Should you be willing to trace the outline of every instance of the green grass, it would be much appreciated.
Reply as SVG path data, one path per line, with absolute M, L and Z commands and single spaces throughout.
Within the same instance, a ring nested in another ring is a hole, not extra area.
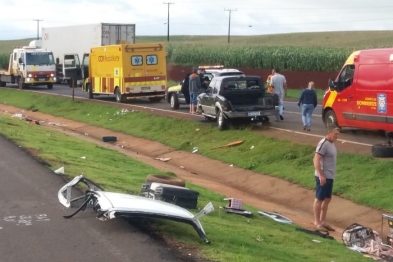
M 230 129 L 221 133 L 215 125 L 207 125 L 195 122 L 166 117 L 161 117 L 142 112 L 130 113 L 125 115 L 117 114 L 121 107 L 91 103 L 87 101 L 73 101 L 69 99 L 4 89 L 0 91 L 1 102 L 26 109 L 37 109 L 42 112 L 79 121 L 132 135 L 157 141 L 177 149 L 190 152 L 195 145 L 199 147 L 198 153 L 213 159 L 217 159 L 249 170 L 285 179 L 291 182 L 299 184 L 307 188 L 314 188 L 314 184 L 310 176 L 314 171 L 312 160 L 315 148 L 314 146 L 300 145 L 289 141 L 277 140 L 260 135 L 247 129 L 241 130 Z M 391 168 L 391 161 L 376 159 L 370 156 L 339 153 L 337 170 L 339 179 L 335 182 L 334 193 L 340 195 L 357 203 L 377 208 L 393 211 L 393 204 L 390 200 L 393 182 L 393 176 L 389 176 Z M 232 148 L 224 148 L 216 150 L 210 149 L 237 140 L 245 140 L 242 145 Z M 255 146 L 253 150 L 249 150 L 251 146 Z M 197 127 L 200 131 L 194 132 Z
M 224 196 L 216 194 L 194 185 L 187 183 L 187 187 L 200 192 L 199 204 L 200 208 L 211 201 L 215 207 L 216 211 L 201 218 L 205 231 L 212 242 L 211 246 L 203 244 L 191 226 L 178 223 L 159 220 L 152 224 L 153 229 L 186 245 L 196 246 L 205 257 L 217 261 L 251 261 L 354 261 L 368 261 L 359 254 L 348 249 L 336 241 L 325 239 L 295 231 L 295 225 L 283 225 L 257 215 L 251 218 L 227 214 L 217 207 L 227 205 L 223 200 Z M 105 189 L 109 191 L 138 193 L 146 175 L 153 173 L 164 173 L 119 153 L 73 137 L 68 136 L 41 126 L 27 124 L 27 122 L 13 118 L 0 116 L 0 132 L 23 147 L 35 152 L 41 160 L 47 161 L 53 171 L 60 166 L 65 166 L 66 176 L 70 178 L 82 173 L 90 179 L 101 184 Z M 322 241 L 322 243 L 312 242 L 313 238 Z M 245 206 L 252 211 L 257 212 L 255 208 Z M 83 154 L 88 159 L 80 159 Z M 33 132 L 35 139 L 30 139 Z

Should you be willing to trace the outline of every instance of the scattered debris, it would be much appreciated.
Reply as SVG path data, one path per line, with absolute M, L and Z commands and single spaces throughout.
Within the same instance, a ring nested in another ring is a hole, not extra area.
M 201 129 L 198 128 L 196 129 L 195 130 L 195 131 L 199 131 Z
M 33 109 L 32 112 L 36 112 L 40 110 L 37 109 Z
M 230 167 L 233 167 L 233 164 L 230 164 Z
M 172 159 L 170 158 L 155 158 L 155 160 L 159 160 L 163 162 L 166 162 Z
M 53 122 L 49 122 L 46 124 L 51 125 L 62 126 L 66 126 L 66 125 L 58 123 Z
M 314 239 L 312 241 L 316 243 L 321 243 L 322 241 Z
M 89 134 L 87 133 L 83 134 L 86 136 L 89 136 Z
M 86 157 L 84 156 L 80 157 L 83 159 L 86 159 Z
M 64 175 L 65 174 L 64 171 L 64 167 L 61 167 L 59 168 L 53 171 L 55 172 L 53 173 L 60 174 Z
M 115 142 L 117 141 L 117 137 L 115 136 L 104 136 L 103 138 L 102 136 L 102 141 L 105 142 Z
M 258 214 L 268 217 L 278 222 L 286 224 L 293 224 L 293 221 L 292 221 L 288 218 L 276 212 L 270 212 L 262 211 L 258 211 Z
M 118 147 L 121 148 L 119 147 L 124 148 L 124 146 L 117 144 L 116 143 L 116 147 Z
M 229 147 L 242 144 L 244 141 L 245 140 L 237 140 L 239 141 L 235 141 L 222 146 L 217 147 L 213 148 L 211 148 L 213 149 L 211 150 L 225 147 Z
M 180 166 L 181 170 L 182 169 L 186 168 L 184 166 Z
M 23 115 L 19 113 L 17 114 L 12 115 L 12 117 L 21 118 L 23 117 Z
M 83 203 L 73 214 L 62 216 L 67 219 L 71 218 L 79 212 L 86 209 L 89 203 L 95 203 L 94 211 L 97 213 L 96 218 L 102 221 L 107 221 L 119 217 L 132 217 L 155 218 L 161 218 L 185 223 L 192 225 L 202 239 L 209 244 L 210 242 L 199 220 L 201 217 L 214 211 L 214 205 L 210 202 L 196 215 L 184 208 L 174 204 L 141 196 L 108 192 L 92 181 L 87 179 L 83 175 L 79 175 L 61 188 L 58 192 L 58 199 L 61 204 L 67 208 L 70 208 L 72 203 L 80 199 L 84 199 Z M 72 198 L 72 188 L 81 182 L 89 188 L 85 192 L 84 196 Z
M 192 153 L 194 153 L 198 152 L 198 147 L 194 147 L 192 151 Z
M 227 200 L 229 201 L 228 205 L 224 207 L 220 207 L 220 208 L 225 210 L 228 213 L 232 213 L 240 215 L 247 217 L 250 217 L 254 214 L 250 211 L 242 209 L 242 200 L 240 199 L 230 198 L 226 198 L 223 200 Z
M 250 149 L 251 150 L 255 147 L 253 146 L 251 146 Z

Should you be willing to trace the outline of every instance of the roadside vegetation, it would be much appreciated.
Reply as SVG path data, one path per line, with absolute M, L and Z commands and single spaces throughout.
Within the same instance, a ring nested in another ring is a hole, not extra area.
M 348 249 L 338 242 L 295 231 L 296 225 L 285 225 L 257 215 L 257 209 L 245 206 L 249 210 L 255 213 L 252 219 L 226 213 L 218 208 L 228 203 L 223 201 L 224 196 L 216 194 L 194 185 L 187 183 L 187 187 L 201 192 L 197 205 L 201 208 L 209 202 L 213 203 L 215 211 L 205 216 L 200 220 L 208 236 L 212 241 L 211 245 L 203 244 L 195 231 L 191 226 L 180 223 L 156 220 L 151 225 L 155 232 L 167 239 L 173 238 L 187 247 L 191 247 L 191 257 L 195 256 L 196 250 L 209 259 L 216 261 L 300 261 L 369 261 L 359 254 Z M 112 150 L 51 130 L 41 126 L 29 124 L 25 121 L 10 117 L 0 116 L 0 133 L 32 153 L 53 170 L 63 166 L 65 167 L 66 176 L 70 179 L 82 173 L 88 178 L 102 185 L 106 190 L 127 193 L 139 194 L 141 185 L 148 174 L 165 174 L 165 173 Z M 65 101 L 48 100 L 49 104 L 60 102 L 60 111 Z M 69 114 L 75 117 L 79 114 L 75 110 Z M 93 108 L 88 105 L 84 104 L 89 112 Z M 112 108 L 106 108 L 109 112 L 113 113 Z M 196 214 L 198 210 L 190 210 Z M 121 120 L 126 122 L 126 117 Z M 317 243 L 312 240 L 322 241 Z M 35 134 L 32 140 L 31 134 Z M 87 159 L 81 159 L 83 155 Z M 138 113 L 138 117 L 143 116 Z
M 196 145 L 199 149 L 198 153 L 210 158 L 219 160 L 249 170 L 281 178 L 308 188 L 314 188 L 313 182 L 309 179 L 314 170 L 312 160 L 315 148 L 311 146 L 301 145 L 288 141 L 278 140 L 262 136 L 247 129 L 238 130 L 232 129 L 223 132 L 218 130 L 215 124 L 206 124 L 173 118 L 156 116 L 143 112 L 135 112 L 124 115 L 118 114 L 123 106 L 97 104 L 86 101 L 81 101 L 28 92 L 21 92 L 17 90 L 1 89 L 0 94 L 2 103 L 30 110 L 35 109 L 41 112 L 74 120 L 110 129 L 143 138 L 154 140 L 179 150 L 191 152 Z M 364 205 L 387 210 L 393 213 L 393 203 L 390 199 L 393 178 L 385 174 L 390 174 L 391 161 L 371 157 L 373 156 L 339 153 L 337 171 L 340 175 L 340 179 L 335 184 L 334 193 Z M 238 140 L 244 140 L 244 144 L 231 148 L 224 148 L 216 150 L 210 149 Z
M 363 32 L 329 32 L 284 34 L 252 36 L 232 36 L 230 46 L 227 42 L 226 36 L 171 36 L 171 42 L 167 44 L 168 62 L 184 66 L 219 63 L 229 67 L 270 68 L 277 66 L 283 70 L 308 71 L 336 71 L 340 69 L 343 62 L 353 50 L 370 48 L 391 46 L 391 39 L 393 35 L 393 31 L 367 31 Z M 0 41 L 0 54 L 8 54 L 6 56 L 0 55 L 0 68 L 8 61 L 8 55 L 14 46 L 27 45 L 32 39 L 22 39 L 20 40 L 12 40 Z M 166 42 L 166 36 L 136 36 L 136 42 Z

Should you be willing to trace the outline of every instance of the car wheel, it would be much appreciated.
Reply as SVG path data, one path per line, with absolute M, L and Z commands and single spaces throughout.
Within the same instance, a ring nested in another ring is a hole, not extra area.
M 86 84 L 87 91 L 88 93 L 88 97 L 89 99 L 93 99 L 93 93 L 91 87 L 91 85 L 90 84 Z
M 218 110 L 217 113 L 217 123 L 219 130 L 224 130 L 228 128 L 228 121 L 225 117 L 222 111 L 220 110 Z
M 328 128 L 333 126 L 338 127 L 339 127 L 338 124 L 336 116 L 333 110 L 329 110 L 325 113 L 324 122 L 326 127 Z
M 177 96 L 174 92 L 172 95 L 171 93 L 170 100 L 170 105 L 172 109 L 179 109 L 179 101 Z
M 47 84 L 47 88 L 50 89 L 54 88 L 53 87 L 53 84 Z

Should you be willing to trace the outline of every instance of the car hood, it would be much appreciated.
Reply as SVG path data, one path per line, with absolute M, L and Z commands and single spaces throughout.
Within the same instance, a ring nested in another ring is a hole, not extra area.
M 191 212 L 179 206 L 174 205 L 166 202 L 154 200 L 154 199 L 144 197 L 119 193 L 110 192 L 102 191 L 96 191 L 97 196 L 99 197 L 99 201 L 100 205 L 102 211 L 109 211 L 107 210 L 115 211 L 132 212 L 147 213 L 151 213 L 168 216 L 174 216 L 183 218 L 187 219 L 191 219 L 195 216 Z

